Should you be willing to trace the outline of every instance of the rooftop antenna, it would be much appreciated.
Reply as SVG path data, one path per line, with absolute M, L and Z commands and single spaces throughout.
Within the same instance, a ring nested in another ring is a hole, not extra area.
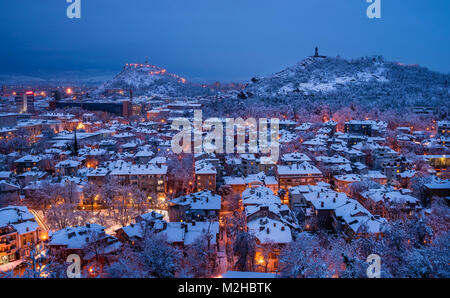
M 149 64 L 148 60 L 148 56 L 146 56 L 145 59 L 145 64 L 148 65 Z

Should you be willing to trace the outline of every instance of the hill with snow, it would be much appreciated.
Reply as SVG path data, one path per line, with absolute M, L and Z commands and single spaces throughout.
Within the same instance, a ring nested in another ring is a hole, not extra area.
M 406 65 L 399 63 L 385 61 L 381 56 L 376 56 L 350 60 L 343 59 L 338 57 L 310 57 L 296 64 L 270 76 L 259 78 L 255 77 L 237 97 L 242 100 L 254 99 L 267 105 L 280 104 L 300 104 L 306 100 L 321 101 L 326 101 L 339 104 L 353 102 L 387 108 L 392 107 L 400 107 L 418 105 L 448 105 L 449 99 L 450 75 L 437 73 L 416 65 Z
M 118 89 L 127 90 L 132 89 L 136 95 L 175 96 L 186 96 L 207 95 L 212 91 L 207 88 L 205 88 L 200 85 L 189 82 L 184 78 L 175 74 L 169 72 L 165 69 L 160 67 L 148 64 L 126 64 L 123 68 L 121 72 L 116 75 L 112 80 L 108 81 L 99 87 L 98 91 L 101 92 L 107 89 Z

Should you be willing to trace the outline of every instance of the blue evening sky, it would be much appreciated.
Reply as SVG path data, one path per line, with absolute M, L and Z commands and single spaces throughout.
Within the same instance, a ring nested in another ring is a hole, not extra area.
M 367 0 L 94 0 L 82 0 L 82 19 L 68 19 L 65 12 L 68 5 L 65 0 L 1 0 L 0 5 L 0 75 L 54 75 L 65 72 L 114 73 L 119 71 L 124 63 L 143 62 L 146 55 L 151 63 L 164 67 L 191 80 L 226 81 L 246 80 L 255 75 L 267 75 L 293 64 L 312 54 L 315 46 L 319 46 L 321 54 L 353 58 L 369 55 L 383 55 L 389 60 L 421 65 L 440 72 L 450 73 L 450 0 L 382 0 L 382 20 L 368 19 L 366 15 Z

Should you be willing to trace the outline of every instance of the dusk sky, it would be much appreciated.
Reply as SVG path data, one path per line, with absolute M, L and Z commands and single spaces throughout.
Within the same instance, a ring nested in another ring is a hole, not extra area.
M 52 76 L 69 72 L 87 72 L 91 75 L 113 74 L 119 72 L 124 63 L 143 62 L 148 55 L 150 63 L 161 66 L 190 80 L 221 81 L 247 80 L 254 75 L 267 75 L 294 64 L 312 54 L 315 46 L 319 46 L 321 54 L 349 58 L 355 58 L 368 55 L 383 55 L 388 60 L 420 65 L 444 73 L 450 72 L 450 1 L 446 0 L 382 0 L 382 20 L 368 19 L 366 15 L 367 0 L 282 0 L 228 0 L 82 0 L 82 19 L 68 19 L 65 12 L 68 5 L 65 0 L 19 0 L 7 1 L 0 1 L 0 75 Z

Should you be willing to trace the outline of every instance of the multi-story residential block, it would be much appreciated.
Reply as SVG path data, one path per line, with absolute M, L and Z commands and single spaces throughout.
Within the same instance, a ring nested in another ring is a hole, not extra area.
M 322 180 L 323 178 L 322 172 L 319 169 L 307 162 L 304 162 L 300 164 L 294 164 L 286 166 L 282 165 L 278 165 L 276 169 L 276 173 L 278 182 L 280 188 L 287 190 L 292 187 L 300 185 L 313 184 L 313 185 Z
M 370 137 L 382 134 L 387 128 L 387 123 L 383 121 L 367 120 L 351 120 L 345 123 L 344 128 L 345 133 L 357 135 L 361 135 Z
M 39 254 L 43 249 L 43 241 L 47 239 L 47 232 L 37 223 L 33 214 L 24 206 L 10 206 L 0 209 L 0 265 L 4 265 L 13 262 L 22 260 L 24 258 Z
M 158 199 L 165 198 L 167 182 L 167 173 L 168 167 L 164 165 L 160 166 L 151 163 L 144 165 L 136 165 L 129 163 L 121 163 L 112 170 L 110 174 L 111 177 L 117 177 L 121 183 L 135 185 L 145 192 L 151 195 L 156 195 Z
M 33 91 L 26 91 L 28 92 L 17 94 L 15 97 L 16 104 L 17 110 L 20 113 L 34 113 L 35 109 L 34 108 L 34 104 L 35 100 L 34 93 Z

